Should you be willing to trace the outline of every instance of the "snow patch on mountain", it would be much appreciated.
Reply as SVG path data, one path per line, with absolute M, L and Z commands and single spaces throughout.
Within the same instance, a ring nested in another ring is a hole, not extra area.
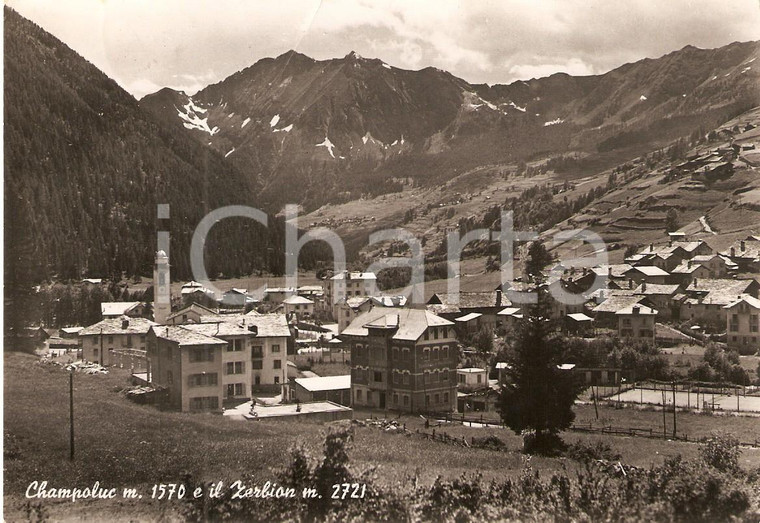
M 272 132 L 284 132 L 289 133 L 292 129 L 294 125 L 293 124 L 289 124 L 288 126 L 281 128 L 272 130 L 274 131 Z
M 202 114 L 208 111 L 201 108 L 194 104 L 193 100 L 189 97 L 188 103 L 183 106 L 184 112 L 178 109 L 178 115 L 183 121 L 183 126 L 188 129 L 194 129 L 206 132 L 212 136 L 220 131 L 218 127 L 211 128 L 208 123 L 208 117 L 202 118 L 196 113 Z
M 641 95 L 639 99 L 641 101 L 646 101 L 647 99 L 648 98 L 644 95 Z
M 251 120 L 250 116 L 243 121 L 241 128 L 244 128 Z
M 225 154 L 225 158 L 231 155 L 235 150 L 234 146 L 232 149 Z
M 543 124 L 544 126 L 545 127 L 549 127 L 548 126 L 560 124 L 564 122 L 564 120 L 560 118 L 556 118 L 556 119 L 549 121 L 548 121 Z
M 326 136 L 324 141 L 318 144 L 316 144 L 316 147 L 325 147 L 328 151 L 331 157 L 335 159 L 335 156 L 333 152 L 334 144 L 330 141 L 328 137 Z
M 393 68 L 387 64 L 383 62 L 382 65 L 385 68 L 390 70 L 391 69 Z
M 270 127 L 275 127 L 279 121 L 280 119 L 280 118 L 279 114 L 276 114 L 270 121 Z

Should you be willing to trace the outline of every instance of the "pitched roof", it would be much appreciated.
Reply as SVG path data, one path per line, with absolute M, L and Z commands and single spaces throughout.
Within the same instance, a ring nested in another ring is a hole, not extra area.
M 218 315 L 217 311 L 197 303 L 191 303 L 191 304 L 173 313 L 166 318 L 168 319 L 172 319 L 180 316 L 192 310 L 198 312 L 200 316 L 209 315 Z
M 153 332 L 159 338 L 174 342 L 181 346 L 218 345 L 227 345 L 226 341 L 191 330 L 188 326 L 171 326 L 157 325 L 152 327 Z
M 377 280 L 375 273 L 371 272 L 361 272 L 355 271 L 351 272 L 345 271 L 334 275 L 330 280 L 342 280 L 346 279 L 353 280 Z
M 630 270 L 633 266 L 627 263 L 621 264 L 601 265 L 594 267 L 591 269 L 596 275 L 604 277 L 610 275 L 610 271 L 613 278 L 620 278 L 624 277 L 626 271 Z
M 457 322 L 463 322 L 465 323 L 476 319 L 481 317 L 482 315 L 483 314 L 473 312 L 457 318 L 455 318 L 456 323 Z
M 611 295 L 603 302 L 592 309 L 593 313 L 615 313 L 619 310 L 639 303 L 646 298 L 642 296 L 622 295 Z
M 481 308 L 503 306 L 507 306 L 511 304 L 507 298 L 502 294 L 502 304 L 497 303 L 498 295 L 498 291 L 484 291 L 482 292 L 437 293 L 428 301 L 428 304 L 439 304 L 450 307 L 456 307 L 460 310 L 464 308 Z
M 247 329 L 241 324 L 220 321 L 215 323 L 203 323 L 184 325 L 183 327 L 197 333 L 212 337 L 227 336 L 235 336 L 248 335 L 252 336 L 255 334 Z
M 579 322 L 584 322 L 593 321 L 593 318 L 590 317 L 582 313 L 570 313 L 572 314 L 567 314 L 567 317 L 574 321 Z
M 298 385 L 311 392 L 350 389 L 351 385 L 351 374 L 347 375 L 330 376 L 320 377 L 296 378 L 295 381 Z
M 405 340 L 415 341 L 420 338 L 427 328 L 433 326 L 451 326 L 455 324 L 426 310 L 416 309 L 392 309 L 377 307 L 355 318 L 342 334 L 348 336 L 357 336 L 366 337 L 369 333 L 368 328 L 382 328 L 395 329 L 392 339 Z
M 760 238 L 753 236 L 749 236 L 743 240 L 737 240 L 727 249 L 720 254 L 731 257 L 731 249 L 734 248 L 734 257 L 741 258 L 760 259 Z M 742 242 L 744 242 L 745 250 L 741 249 Z
M 101 312 L 102 316 L 120 316 L 130 311 L 141 304 L 138 300 L 133 302 L 101 302 Z
M 730 309 L 743 302 L 746 303 L 752 307 L 756 309 L 760 309 L 760 299 L 755 298 L 750 295 L 740 295 L 740 297 L 723 308 Z
M 283 301 L 284 304 L 294 305 L 296 304 L 300 305 L 302 304 L 306 305 L 315 303 L 311 300 L 300 296 L 291 296 Z
M 123 317 L 108 318 L 82 329 L 79 333 L 80 336 L 85 335 L 91 335 L 104 334 L 108 335 L 121 334 L 146 334 L 152 326 L 157 324 L 144 318 L 133 318 L 122 316 Z
M 701 303 L 705 304 L 726 305 L 736 300 L 738 296 L 746 293 L 750 286 L 756 285 L 755 280 L 713 279 L 695 279 L 686 289 L 686 294 L 697 295 L 703 295 Z
M 647 276 L 669 276 L 669 273 L 658 267 L 654 266 L 635 266 L 625 272 L 627 273 L 633 271 L 639 272 Z
M 678 284 L 659 284 L 647 283 L 644 285 L 640 285 L 634 290 L 634 294 L 645 295 L 673 295 L 677 293 L 680 287 Z
M 631 315 L 635 314 L 644 315 L 655 315 L 659 312 L 657 310 L 640 304 L 633 304 L 623 308 L 615 312 L 616 315 Z

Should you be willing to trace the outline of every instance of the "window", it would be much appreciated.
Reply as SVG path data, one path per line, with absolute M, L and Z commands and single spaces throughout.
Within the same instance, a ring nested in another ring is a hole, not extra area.
M 406 373 L 404 374 L 403 375 L 403 384 L 405 385 L 409 385 L 410 381 L 410 374 Z
M 202 373 L 200 374 L 193 374 L 188 376 L 188 385 L 191 387 L 212 386 L 216 386 L 218 383 L 217 373 Z
M 441 349 L 441 359 L 446 360 L 449 358 L 449 347 L 447 346 L 443 346 Z
M 424 371 L 423 374 L 423 384 L 426 384 L 430 382 L 429 372 L 428 371 Z
M 427 329 L 424 333 L 424 340 L 429 340 L 429 332 Z
M 252 358 L 262 358 L 263 356 L 263 347 L 261 346 L 252 346 Z
M 227 351 L 230 352 L 238 352 L 243 350 L 243 340 L 241 339 L 235 339 L 228 341 Z
M 376 382 L 381 382 L 383 381 L 382 376 L 382 372 L 380 371 L 374 371 L 373 376 L 373 380 Z
M 399 394 L 395 393 L 393 395 L 393 403 L 394 405 L 398 405 L 398 395 Z
M 126 338 L 126 345 L 127 347 L 131 347 L 133 346 L 132 341 L 132 337 L 131 335 L 127 335 Z
M 275 344 L 273 345 L 272 346 L 272 353 L 279 353 L 280 351 L 280 345 L 276 344 Z
M 758 323 L 758 315 L 750 315 L 750 331 L 753 332 L 758 332 L 760 328 L 759 324 Z
M 401 379 L 399 374 L 395 371 L 393 371 L 393 383 L 395 384 L 399 384 L 400 379 Z
M 440 354 L 440 350 L 438 347 L 434 347 L 432 351 L 432 360 L 436 361 L 439 360 Z
M 430 357 L 430 351 L 428 348 L 424 348 L 423 350 L 422 359 L 424 361 L 429 361 Z
M 235 374 L 244 374 L 244 363 L 240 361 L 235 362 L 228 362 L 226 365 L 226 374 L 230 375 Z
M 443 338 L 448 338 L 448 327 L 443 327 Z
M 282 360 L 274 360 L 273 363 L 273 368 L 276 369 L 281 369 L 282 367 Z
M 440 402 L 440 396 L 439 394 L 435 394 L 434 397 L 434 402 L 435 404 L 439 404 Z
M 97 345 L 98 343 L 98 339 L 95 337 L 92 338 L 92 343 L 93 345 Z
M 275 376 L 274 379 L 274 384 L 278 384 L 280 383 L 280 379 L 279 376 Z
M 434 339 L 438 339 L 439 337 L 439 332 L 437 328 L 436 327 L 433 331 Z
M 195 347 L 190 351 L 189 356 L 189 362 L 202 362 L 207 361 L 211 362 L 214 361 L 214 357 L 213 348 L 207 347 Z
M 411 352 L 409 348 L 403 348 L 402 351 L 402 361 L 409 361 L 411 356 Z
M 256 360 L 252 361 L 252 369 L 255 370 L 262 370 L 263 368 L 263 361 L 261 360 Z
M 430 402 L 430 397 L 429 395 L 425 395 L 425 405 L 426 407 L 429 406 Z
M 194 411 L 207 410 L 213 410 L 218 409 L 218 397 L 214 396 L 209 397 L 196 397 L 190 399 L 190 410 Z
M 447 369 L 443 369 L 441 372 L 441 381 L 448 381 L 449 379 L 449 372 Z
M 409 397 L 408 395 L 404 395 L 403 398 L 403 404 L 404 406 L 408 406 L 409 404 Z
M 449 393 L 447 392 L 446 391 L 443 395 L 443 399 L 444 403 L 449 403 Z
M 240 396 L 245 394 L 245 384 L 243 383 L 236 383 L 235 386 L 235 394 L 236 396 Z
M 356 399 L 357 401 L 361 401 L 362 399 L 362 391 L 359 389 L 357 389 L 356 392 Z
M 108 335 L 107 340 L 108 343 L 111 344 L 113 343 L 113 335 Z
M 392 350 L 392 360 L 395 361 L 399 360 L 399 351 L 398 347 L 393 347 Z

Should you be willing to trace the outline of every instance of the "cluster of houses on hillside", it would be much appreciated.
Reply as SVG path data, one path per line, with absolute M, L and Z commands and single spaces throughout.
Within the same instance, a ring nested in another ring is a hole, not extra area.
M 83 360 L 131 368 L 147 388 L 161 392 L 163 406 L 183 411 L 217 411 L 263 394 L 279 395 L 283 402 L 326 401 L 357 408 L 371 408 L 415 412 L 484 409 L 493 403 L 508 366 L 500 362 L 495 369 L 459 368 L 461 343 L 480 331 L 501 332 L 514 327 L 528 313 L 520 291 L 530 291 L 532 286 L 514 281 L 487 292 L 436 293 L 424 305 L 408 306 L 405 296 L 382 296 L 376 291 L 374 273 L 343 271 L 326 280 L 326 285 L 267 289 L 260 301 L 250 297 L 244 289 L 232 289 L 214 307 L 185 297 L 207 292 L 194 281 L 182 287 L 183 306 L 162 309 L 160 303 L 170 303 L 168 264 L 159 252 L 156 267 L 156 287 L 153 319 L 145 319 L 146 305 L 136 302 L 102 303 L 102 320 L 75 332 Z M 548 292 L 550 313 L 569 334 L 590 337 L 603 328 L 627 339 L 656 343 L 664 324 L 684 324 L 724 335 L 727 346 L 750 354 L 760 349 L 760 283 L 748 274 L 760 272 L 760 237 L 748 236 L 717 253 L 704 240 L 690 241 L 676 233 L 664 245 L 650 245 L 625 259 L 625 263 L 573 270 L 555 266 L 543 284 Z M 295 362 L 304 346 L 318 342 L 328 350 L 346 350 L 342 357 L 350 363 L 350 376 L 324 377 L 300 374 Z M 620 380 L 620 369 L 573 369 L 590 382 Z M 582 297 L 567 305 L 554 290 Z M 603 278 L 604 287 L 592 286 L 596 278 Z M 501 380 L 488 379 L 498 373 Z

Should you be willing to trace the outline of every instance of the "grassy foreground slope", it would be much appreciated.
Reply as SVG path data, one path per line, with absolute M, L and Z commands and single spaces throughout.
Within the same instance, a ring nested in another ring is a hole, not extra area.
M 5 353 L 5 431 L 4 508 L 10 521 L 22 516 L 27 501 L 23 495 L 31 480 L 48 481 L 51 487 L 85 487 L 99 481 L 107 488 L 137 487 L 147 496 L 153 483 L 182 481 L 186 474 L 203 481 L 231 481 L 252 473 L 261 482 L 271 479 L 289 463 L 289 450 L 298 442 L 313 456 L 320 456 L 325 427 L 317 424 L 289 422 L 241 422 L 219 416 L 160 412 L 151 407 L 132 404 L 120 391 L 129 384 L 127 372 L 115 368 L 107 375 L 75 375 L 76 460 L 68 461 L 68 373 L 58 366 L 38 364 L 35 356 L 18 353 Z M 499 429 L 473 429 L 457 426 L 436 429 L 453 437 L 495 435 L 505 442 L 508 452 L 464 448 L 418 438 L 386 433 L 376 428 L 357 426 L 350 461 L 359 470 L 376 469 L 374 475 L 379 485 L 393 486 L 415 475 L 421 484 L 432 484 L 438 475 L 451 480 L 465 473 L 481 473 L 484 478 L 500 480 L 521 475 L 526 462 L 519 452 L 521 440 L 510 431 Z M 89 519 L 101 514 L 110 518 L 151 520 L 161 516 L 177 517 L 175 505 L 144 500 L 85 501 L 81 502 L 45 501 L 41 509 L 54 520 L 85 516 Z M 663 458 L 680 454 L 693 458 L 697 453 L 697 445 L 656 440 L 609 437 L 603 439 L 622 455 L 623 462 L 640 466 L 662 463 Z M 736 432 L 740 440 L 753 430 L 752 420 L 682 415 L 679 423 L 705 431 L 712 427 Z M 632 415 L 631 426 L 654 423 L 661 413 L 603 409 L 602 415 L 615 425 L 627 424 L 621 419 Z M 562 459 L 533 457 L 529 463 L 535 470 L 554 472 L 576 463 Z M 747 470 L 760 465 L 760 452 L 745 450 L 740 464 Z M 570 433 L 564 436 L 569 443 L 580 440 L 590 443 L 603 438 Z M 421 418 L 405 417 L 400 420 L 411 430 L 423 429 Z M 578 419 L 587 419 L 594 414 L 586 407 L 578 407 Z M 370 413 L 357 412 L 354 417 L 362 420 Z

